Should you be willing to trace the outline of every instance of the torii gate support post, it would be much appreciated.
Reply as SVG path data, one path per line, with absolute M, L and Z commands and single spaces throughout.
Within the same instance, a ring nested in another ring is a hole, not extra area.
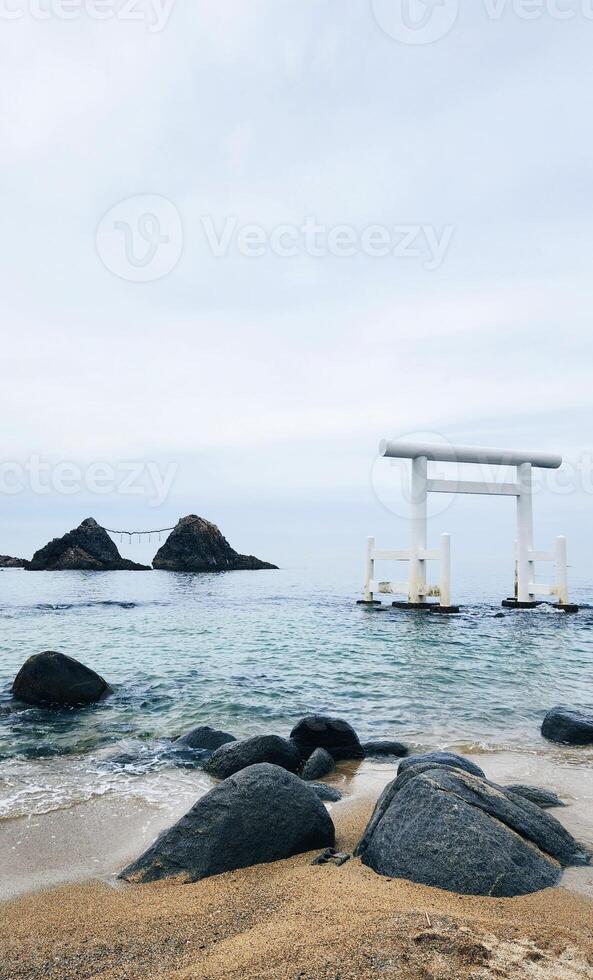
M 535 582 L 534 563 L 530 557 L 533 551 L 533 519 L 532 496 L 532 468 L 530 463 L 526 462 L 517 467 L 517 545 L 518 549 L 517 558 L 517 601 L 521 603 L 528 603 L 534 601 L 534 596 L 530 591 L 530 585 Z
M 427 582 L 425 553 L 427 548 L 427 481 L 428 461 L 426 456 L 418 456 L 412 460 L 411 493 L 411 531 L 409 577 L 409 596 L 408 600 L 410 604 L 422 604 L 426 602 L 426 586 Z

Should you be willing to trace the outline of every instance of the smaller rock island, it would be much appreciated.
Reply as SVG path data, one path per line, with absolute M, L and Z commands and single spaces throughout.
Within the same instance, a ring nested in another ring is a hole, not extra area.
M 196 515 L 189 515 L 180 519 L 154 558 L 153 567 L 158 570 L 181 572 L 217 572 L 221 571 L 277 569 L 278 566 L 262 561 L 255 557 L 238 554 L 230 545 L 216 525 Z
M 142 565 L 122 558 L 115 544 L 103 528 L 91 517 L 84 520 L 80 525 L 60 538 L 54 539 L 35 553 L 27 567 L 32 571 L 86 570 L 92 571 L 150 570 L 148 566 Z

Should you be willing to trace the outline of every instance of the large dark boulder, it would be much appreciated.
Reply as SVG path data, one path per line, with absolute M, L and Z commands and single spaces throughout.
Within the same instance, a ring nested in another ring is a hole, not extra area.
M 5 568 L 12 568 L 21 569 L 28 568 L 30 564 L 28 560 L 16 558 L 9 556 L 0 556 L 0 569 Z
M 32 571 L 50 571 L 73 570 L 98 571 L 131 570 L 149 570 L 148 567 L 122 558 L 115 544 L 104 529 L 92 518 L 87 518 L 79 526 L 62 537 L 54 539 L 35 553 L 28 567 Z
M 268 764 L 258 764 L 250 767 L 225 780 L 198 801 L 180 821 L 159 836 L 145 853 L 121 872 L 121 877 L 131 882 L 142 883 L 180 875 L 184 881 L 195 881 L 231 870 L 275 861 L 335 843 L 335 830 L 326 808 L 309 785 L 284 769 Z
M 562 808 L 566 805 L 559 796 L 555 793 L 546 789 L 522 784 L 514 784 L 503 787 L 508 791 L 529 800 L 544 810 L 557 807 Z
M 424 769 L 428 766 L 430 768 L 437 766 L 444 766 L 449 768 L 460 769 L 474 775 L 485 778 L 485 774 L 481 768 L 465 757 L 452 752 L 432 752 L 423 754 L 410 756 L 404 759 L 399 763 L 398 770 L 398 774 L 408 771 L 412 769 L 419 770 Z
M 294 745 L 288 740 L 276 735 L 259 735 L 233 742 L 223 745 L 214 752 L 204 765 L 204 769 L 207 773 L 220 779 L 225 779 L 245 768 L 260 763 L 269 763 L 295 773 L 299 770 L 302 760 Z
M 12 685 L 12 696 L 28 703 L 37 705 L 76 706 L 94 703 L 103 699 L 112 692 L 111 687 L 101 676 L 76 660 L 59 652 L 48 651 L 30 657 L 20 669 Z
M 275 565 L 262 561 L 252 556 L 239 555 L 230 545 L 217 526 L 195 515 L 189 515 L 181 519 L 157 553 L 153 561 L 153 568 L 160 570 L 182 572 L 217 572 L 222 571 L 276 569 Z
M 185 746 L 192 749 L 212 752 L 224 745 L 236 741 L 235 736 L 225 732 L 211 728 L 210 726 L 198 726 L 175 739 L 175 746 Z
M 306 762 L 303 768 L 301 775 L 304 780 L 311 781 L 319 780 L 334 770 L 335 766 L 335 761 L 328 751 L 322 748 L 318 748 L 312 754 Z
M 404 757 L 408 755 L 409 750 L 406 745 L 398 741 L 386 739 L 380 739 L 382 740 L 368 741 L 361 744 L 366 757 L 381 757 L 385 756 Z
M 534 804 L 484 779 L 459 770 L 438 766 L 414 775 L 404 772 L 384 790 L 357 850 L 364 863 L 379 873 L 464 894 L 510 897 L 529 893 L 557 884 L 564 866 L 586 864 L 589 857 L 561 824 Z
M 559 743 L 577 745 L 586 745 L 593 744 L 593 714 L 585 713 L 575 709 L 560 706 L 552 709 L 546 714 L 542 726 L 541 733 L 548 740 Z
M 364 751 L 356 733 L 350 724 L 343 719 L 318 715 L 302 718 L 290 733 L 290 738 L 297 746 L 303 758 L 307 759 L 316 748 L 325 748 L 335 760 L 364 758 Z

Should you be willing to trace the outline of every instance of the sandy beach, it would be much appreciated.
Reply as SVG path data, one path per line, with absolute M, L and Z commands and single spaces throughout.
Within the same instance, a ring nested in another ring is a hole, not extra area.
M 11 980 L 47 977 L 162 978 L 313 980 L 361 980 L 372 977 L 431 980 L 491 977 L 542 980 L 568 980 L 593 976 L 593 901 L 560 888 L 519 899 L 506 900 L 463 897 L 406 882 L 383 879 L 354 859 L 343 866 L 311 866 L 312 853 L 273 864 L 237 871 L 185 886 L 174 883 L 118 888 L 94 881 L 33 894 L 3 905 L 1 911 L 0 976 Z M 340 848 L 352 850 L 371 808 L 363 804 L 335 814 Z
M 164 813 L 127 810 L 127 821 L 105 800 L 37 820 L 36 841 L 46 836 L 45 857 L 36 854 L 35 866 L 50 875 L 20 882 L 20 891 L 51 883 L 51 862 L 70 848 L 70 884 L 24 894 L 0 906 L 0 976 L 6 980 L 79 977 L 132 978 L 269 978 L 275 980 L 345 980 L 381 976 L 406 980 L 459 980 L 467 977 L 542 980 L 568 980 L 593 976 L 593 876 L 590 869 L 575 869 L 565 876 L 563 886 L 518 899 L 491 899 L 460 896 L 403 881 L 382 878 L 353 858 L 341 867 L 311 865 L 316 853 L 220 875 L 194 884 L 164 883 L 140 886 L 122 885 L 110 872 L 130 852 L 132 835 L 151 838 L 168 819 Z M 392 764 L 341 764 L 330 781 L 347 791 L 343 801 L 331 807 L 340 849 L 351 852 L 360 836 L 380 789 L 394 773 Z M 579 785 L 579 800 L 555 814 L 583 840 L 592 838 L 587 819 L 591 804 L 579 773 L 570 774 L 564 762 L 554 775 L 566 796 Z M 500 753 L 489 758 L 488 770 L 498 778 L 544 775 L 554 777 L 549 761 Z M 23 835 L 27 821 L 7 821 L 3 833 Z M 76 824 L 87 827 L 77 850 Z M 68 875 L 64 856 L 63 877 Z

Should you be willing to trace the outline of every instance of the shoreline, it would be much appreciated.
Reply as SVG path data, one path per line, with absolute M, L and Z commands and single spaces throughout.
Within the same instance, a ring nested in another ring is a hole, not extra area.
M 183 772 L 184 792 L 172 794 L 166 802 L 108 792 L 46 813 L 0 819 L 3 848 L 3 860 L 0 872 L 0 903 L 59 887 L 98 880 L 113 885 L 118 871 L 142 852 L 154 838 L 184 815 L 193 803 L 218 782 L 199 769 Z M 564 749 L 540 752 L 506 750 L 470 752 L 459 747 L 459 751 L 485 769 L 488 778 L 500 784 L 526 783 L 552 789 L 569 805 L 549 811 L 580 841 L 593 850 L 593 770 L 590 751 Z M 334 822 L 347 821 L 362 810 L 371 810 L 383 789 L 396 775 L 399 759 L 388 759 L 338 763 L 335 771 L 323 781 L 341 791 L 344 799 L 327 807 Z M 593 867 L 565 869 L 562 887 L 593 899 Z M 151 777 L 156 787 L 164 774 L 159 773 Z
M 513 899 L 494 899 L 463 896 L 400 880 L 382 878 L 353 858 L 341 867 L 310 865 L 316 852 L 228 873 L 185 886 L 169 881 L 147 885 L 111 887 L 106 881 L 90 881 L 32 893 L 0 905 L 0 976 L 18 980 L 64 979 L 72 977 L 134 978 L 144 976 L 173 980 L 297 980 L 365 980 L 378 976 L 402 980 L 476 980 L 494 976 L 516 980 L 583 980 L 593 973 L 593 900 L 560 887 Z M 351 798 L 349 805 L 337 804 L 332 811 L 340 848 L 351 852 L 372 809 L 373 801 Z
M 218 782 L 197 769 L 183 772 L 184 791 L 180 794 L 178 784 L 170 799 L 150 799 L 150 783 L 157 787 L 164 773 L 146 777 L 141 786 L 149 797 L 137 796 L 122 796 L 109 792 L 40 814 L 0 819 L 3 859 L 0 874 L 0 903 L 53 888 L 98 880 L 113 885 L 118 871 L 142 852 L 156 836 L 183 816 L 196 800 Z M 488 778 L 497 783 L 527 783 L 555 790 L 568 805 L 550 812 L 579 840 L 593 850 L 593 771 L 590 752 L 565 750 L 553 752 L 513 751 L 505 750 L 474 752 L 458 750 L 485 769 Z M 382 790 L 395 777 L 399 759 L 390 758 L 338 763 L 334 772 L 322 780 L 342 792 L 343 800 L 327 805 L 334 822 L 346 819 L 363 809 L 372 809 Z M 593 899 L 593 867 L 565 869 L 561 886 Z

